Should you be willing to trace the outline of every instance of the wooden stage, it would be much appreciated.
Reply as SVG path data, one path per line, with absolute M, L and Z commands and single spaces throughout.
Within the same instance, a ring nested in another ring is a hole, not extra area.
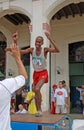
M 35 117 L 35 115 L 25 114 L 23 114 L 11 115 L 11 122 L 12 130 L 25 130 L 23 129 L 28 130 L 28 129 L 31 130 L 29 129 L 34 130 L 38 130 L 38 127 L 41 126 L 53 126 L 58 129 L 55 130 L 60 130 L 60 128 L 59 124 L 63 119 L 67 119 L 69 122 L 69 130 L 72 130 L 72 121 L 70 117 L 69 116 L 61 115 L 56 115 L 49 113 L 42 113 L 44 114 L 40 117 Z

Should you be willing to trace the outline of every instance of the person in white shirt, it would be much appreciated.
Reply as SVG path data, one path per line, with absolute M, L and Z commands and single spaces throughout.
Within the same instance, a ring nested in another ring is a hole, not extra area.
M 59 113 L 63 114 L 67 113 L 67 111 L 66 107 L 68 106 L 67 101 L 67 97 L 68 97 L 66 89 L 63 88 L 62 81 L 59 81 L 59 86 L 55 91 L 54 98 L 55 98 L 56 112 L 57 114 L 61 114 Z
M 79 96 L 80 99 L 80 102 L 82 111 L 83 113 L 84 105 L 84 84 L 82 84 L 81 87 L 82 88 L 76 87 L 77 92 L 78 90 L 80 94 L 80 98 Z
M 68 105 L 67 109 L 67 113 L 69 113 L 70 100 L 70 89 L 69 85 L 68 87 L 66 82 L 67 81 L 63 80 L 62 81 L 63 88 L 65 88 L 67 92 L 68 95 L 67 100 Z
M 15 60 L 18 68 L 19 75 L 13 78 L 11 77 L 12 78 L 7 78 L 2 81 L 0 81 L 0 130 L 11 130 L 10 121 L 10 108 L 11 94 L 12 94 L 18 89 L 25 84 L 25 80 L 28 78 L 27 73 L 23 64 L 21 60 L 20 53 L 18 47 L 15 43 L 13 43 L 10 48 L 11 49 L 7 50 L 12 57 L 14 57 Z
M 26 109 L 24 108 L 22 104 L 19 104 L 18 106 L 19 110 L 16 112 L 14 113 L 17 114 L 24 114 L 28 113 Z

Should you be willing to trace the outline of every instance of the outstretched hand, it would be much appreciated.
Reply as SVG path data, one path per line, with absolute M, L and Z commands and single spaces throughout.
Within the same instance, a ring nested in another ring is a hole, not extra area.
M 20 58 L 20 53 L 19 49 L 17 45 L 13 43 L 10 47 L 10 48 L 7 52 L 11 55 L 16 59 Z
M 18 34 L 16 31 L 12 36 L 13 40 L 13 44 L 11 45 L 16 44 L 17 46 Z M 11 48 L 6 48 L 5 51 L 9 53 L 11 52 Z
M 59 51 L 58 47 L 57 47 L 55 42 L 52 38 L 50 34 L 51 33 L 45 32 L 45 34 L 49 41 L 52 43 L 53 47 L 49 48 L 46 49 L 47 52 L 59 52 Z
M 20 75 L 23 75 L 26 80 L 28 77 L 27 73 L 23 64 L 21 60 L 20 53 L 18 46 L 17 46 L 14 42 L 11 46 L 9 51 L 7 51 L 9 54 L 13 56 L 16 62 L 18 67 L 18 71 Z

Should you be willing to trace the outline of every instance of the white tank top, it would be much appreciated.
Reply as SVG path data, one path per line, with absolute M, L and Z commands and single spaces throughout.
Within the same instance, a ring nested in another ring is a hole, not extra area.
M 41 53 L 38 57 L 36 54 L 36 47 L 33 51 L 32 56 L 32 60 L 34 71 L 41 71 L 46 69 L 46 58 L 44 56 L 44 48 L 42 48 Z

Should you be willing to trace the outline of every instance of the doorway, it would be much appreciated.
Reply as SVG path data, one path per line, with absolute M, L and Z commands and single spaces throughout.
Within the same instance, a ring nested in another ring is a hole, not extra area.
M 77 87 L 81 88 L 81 85 L 84 84 L 84 41 L 80 42 L 78 42 L 69 44 L 69 71 L 70 87 L 70 92 L 71 90 L 70 99 L 71 105 L 70 109 L 70 113 L 80 113 L 78 114 L 82 113 L 80 98 L 80 94 L 78 90 L 77 92 L 76 86 Z

